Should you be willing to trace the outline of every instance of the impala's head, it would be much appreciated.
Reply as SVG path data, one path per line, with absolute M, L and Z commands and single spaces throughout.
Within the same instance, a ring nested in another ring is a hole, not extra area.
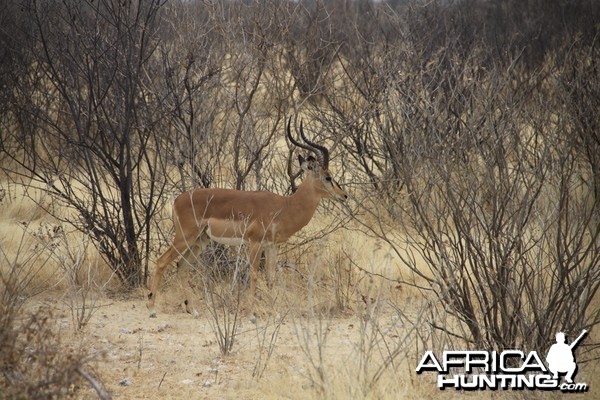
M 300 135 L 305 144 L 299 142 L 294 139 L 291 133 L 291 117 L 287 125 L 287 135 L 289 140 L 295 145 L 313 153 L 317 157 L 309 156 L 305 159 L 303 156 L 299 156 L 299 161 L 301 169 L 306 173 L 310 174 L 317 186 L 317 189 L 322 193 L 323 197 L 331 198 L 342 201 L 347 200 L 348 195 L 333 178 L 329 170 L 329 150 L 323 146 L 317 144 L 307 139 L 303 131 L 302 122 L 300 124 Z

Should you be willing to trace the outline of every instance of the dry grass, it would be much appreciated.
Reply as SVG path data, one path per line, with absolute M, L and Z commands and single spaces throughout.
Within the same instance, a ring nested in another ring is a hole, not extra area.
M 296 243 L 308 242 L 297 246 L 293 244 L 283 247 L 275 289 L 267 290 L 263 277 L 259 278 L 259 301 L 253 304 L 244 296 L 240 305 L 241 314 L 232 350 L 226 357 L 220 354 L 205 292 L 199 289 L 193 291 L 199 314 L 198 319 L 183 313 L 180 303 L 186 290 L 172 267 L 166 277 L 159 304 L 159 319 L 148 319 L 143 288 L 126 296 L 115 296 L 115 286 L 109 292 L 106 285 L 111 276 L 91 246 L 86 246 L 81 234 L 61 232 L 53 218 L 40 211 L 36 203 L 12 197 L 3 201 L 0 207 L 0 239 L 4 261 L 25 257 L 29 269 L 23 307 L 18 311 L 22 318 L 44 305 L 50 332 L 60 332 L 59 349 L 92 363 L 94 375 L 115 398 L 285 398 L 296 399 L 319 398 L 412 399 L 438 397 L 513 398 L 514 393 L 481 393 L 439 392 L 432 376 L 416 376 L 414 368 L 425 345 L 418 325 L 429 302 L 415 289 L 397 282 L 410 275 L 410 271 L 383 242 L 366 236 L 348 225 L 318 240 L 309 240 L 332 225 L 322 214 L 296 239 Z M 97 395 L 87 380 L 78 378 L 63 394 L 78 398 L 89 398 Z M 594 388 L 599 367 L 592 362 L 581 368 L 581 376 Z M 79 256 L 83 266 L 77 279 L 69 279 L 65 259 L 74 265 Z M 88 300 L 85 323 L 80 326 L 74 321 L 83 310 L 80 296 L 85 288 Z M 91 353 L 78 353 L 81 348 L 91 349 Z M 90 279 L 95 283 L 90 287 L 83 284 Z M 228 286 L 230 282 L 224 280 L 216 285 Z M 3 262 L 3 275 L 10 263 Z

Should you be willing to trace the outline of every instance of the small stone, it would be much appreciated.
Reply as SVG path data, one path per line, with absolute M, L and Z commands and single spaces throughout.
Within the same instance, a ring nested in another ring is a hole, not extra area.
M 128 377 L 121 380 L 119 383 L 120 386 L 130 386 L 132 383 L 131 379 Z

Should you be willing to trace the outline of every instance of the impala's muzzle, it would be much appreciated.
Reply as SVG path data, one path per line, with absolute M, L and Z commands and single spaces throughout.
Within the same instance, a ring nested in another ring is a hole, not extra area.
M 342 189 L 338 183 L 329 176 L 326 179 L 327 183 L 325 186 L 330 197 L 334 199 L 339 201 L 344 202 L 348 199 L 347 193 Z

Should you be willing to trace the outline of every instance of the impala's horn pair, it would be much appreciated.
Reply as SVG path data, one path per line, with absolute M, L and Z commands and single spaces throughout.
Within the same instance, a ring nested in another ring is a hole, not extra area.
M 287 136 L 291 143 L 298 147 L 302 148 L 311 152 L 315 154 L 321 165 L 323 169 L 328 169 L 329 161 L 329 150 L 325 147 L 317 144 L 309 140 L 305 135 L 303 128 L 303 122 L 301 119 L 300 126 L 300 136 L 306 144 L 300 143 L 294 139 L 291 133 L 291 126 L 292 118 L 290 117 L 287 124 Z

